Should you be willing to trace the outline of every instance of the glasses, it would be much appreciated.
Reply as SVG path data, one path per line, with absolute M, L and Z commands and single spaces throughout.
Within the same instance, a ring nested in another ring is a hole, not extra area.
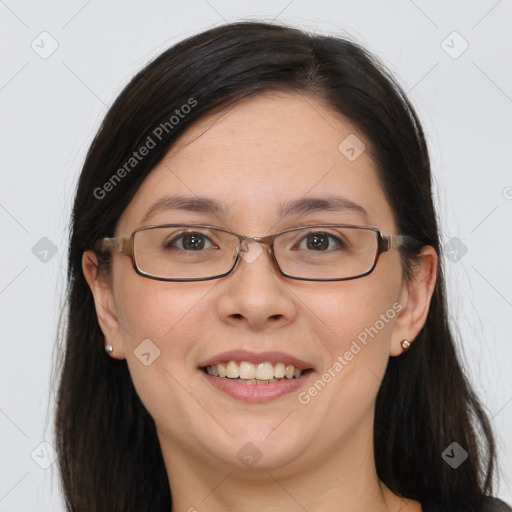
M 197 281 L 217 279 L 227 275 L 233 271 L 241 257 L 250 263 L 254 256 L 249 257 L 248 244 L 252 242 L 268 245 L 271 258 L 282 275 L 294 279 L 312 281 L 341 281 L 359 278 L 370 274 L 374 269 L 380 254 L 400 246 L 421 245 L 417 240 L 407 235 L 382 235 L 378 228 L 340 224 L 326 224 L 301 226 L 289 229 L 264 237 L 247 237 L 217 226 L 198 224 L 168 224 L 137 228 L 129 238 L 104 238 L 95 243 L 94 250 L 98 253 L 114 250 L 131 257 L 134 269 L 140 276 L 163 281 Z

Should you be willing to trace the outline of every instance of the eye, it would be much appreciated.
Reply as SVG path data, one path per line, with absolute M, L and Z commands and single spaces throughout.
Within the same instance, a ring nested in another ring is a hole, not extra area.
M 344 240 L 332 234 L 325 232 L 310 232 L 301 240 L 306 242 L 306 247 L 302 246 L 302 242 L 298 248 L 301 249 L 308 248 L 306 249 L 319 252 L 323 252 L 329 249 L 333 249 L 337 247 L 342 249 L 346 247 L 346 244 Z
M 209 237 L 202 233 L 198 232 L 184 232 L 173 238 L 170 241 L 164 242 L 163 246 L 167 249 L 174 248 L 187 251 L 200 251 L 206 248 L 206 249 L 214 247 Z M 208 247 L 207 244 L 211 244 Z

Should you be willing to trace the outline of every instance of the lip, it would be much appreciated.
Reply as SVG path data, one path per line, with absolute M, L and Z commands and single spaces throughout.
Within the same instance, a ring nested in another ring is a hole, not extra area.
M 199 369 L 200 373 L 206 378 L 208 383 L 215 387 L 216 389 L 225 393 L 238 400 L 250 403 L 261 403 L 277 399 L 287 394 L 291 393 L 308 384 L 315 372 L 310 370 L 298 378 L 286 379 L 273 383 L 265 384 L 247 384 L 239 382 L 234 379 L 211 376 L 202 369 Z
M 302 370 L 313 369 L 314 371 L 312 364 L 286 353 L 277 351 L 269 351 L 258 353 L 252 352 L 245 350 L 237 350 L 233 351 L 228 351 L 217 354 L 210 358 L 199 363 L 198 367 L 202 369 L 207 366 L 230 361 L 240 362 L 244 361 L 256 364 L 267 362 L 274 363 L 280 362 L 291 365 Z M 244 386 L 253 386 L 249 384 L 240 384 Z M 265 386 L 270 386 L 273 384 L 269 384 Z

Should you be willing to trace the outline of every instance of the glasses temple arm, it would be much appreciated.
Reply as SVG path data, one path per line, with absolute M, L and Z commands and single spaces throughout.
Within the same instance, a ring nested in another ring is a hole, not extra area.
M 107 237 L 100 240 L 96 243 L 94 247 L 95 251 L 102 252 L 106 252 L 110 250 L 115 250 L 121 253 L 130 255 L 133 247 L 131 238 L 109 238 Z
M 413 237 L 406 235 L 385 235 L 380 240 L 380 252 L 386 252 L 401 246 L 419 247 L 423 245 L 423 244 Z

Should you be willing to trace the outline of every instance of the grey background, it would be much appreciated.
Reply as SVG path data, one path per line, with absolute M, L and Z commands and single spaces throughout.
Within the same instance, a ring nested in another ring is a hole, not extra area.
M 512 379 L 511 374 L 512 282 L 511 257 L 512 186 L 511 159 L 512 129 L 512 2 L 508 0 L 453 1 L 395 0 L 386 2 L 353 0 L 336 1 L 274 0 L 108 1 L 93 0 L 40 2 L 0 0 L 1 63 L 0 67 L 1 149 L 0 225 L 1 234 L 0 306 L 1 322 L 0 383 L 0 511 L 63 511 L 55 465 L 52 461 L 52 422 L 54 402 L 50 382 L 57 323 L 63 303 L 66 265 L 67 231 L 75 184 L 86 151 L 109 105 L 134 73 L 150 59 L 183 38 L 226 21 L 256 19 L 281 21 L 314 31 L 352 37 L 379 56 L 395 74 L 416 107 L 426 130 L 436 182 L 436 197 L 444 243 L 448 244 L 445 258 L 451 314 L 464 342 L 459 345 L 469 374 L 491 417 L 498 436 L 501 475 L 498 496 L 512 503 Z

